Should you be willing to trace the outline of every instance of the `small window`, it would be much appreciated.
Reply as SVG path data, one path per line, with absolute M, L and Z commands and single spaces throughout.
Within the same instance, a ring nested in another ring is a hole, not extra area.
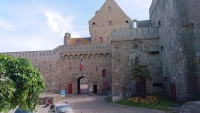
M 112 25 L 112 21 L 110 19 L 109 21 L 109 25 Z
M 125 22 L 128 23 L 128 21 Z
M 79 45 L 81 41 L 80 40 L 76 40 L 76 45 Z
M 162 44 L 161 49 L 162 52 L 164 48 L 164 47 Z
M 102 77 L 106 77 L 106 70 L 102 70 Z
M 158 26 L 161 26 L 161 21 L 159 19 L 158 24 Z
M 103 43 L 103 37 L 99 37 L 99 42 L 102 43 Z
M 95 25 L 95 22 L 93 22 L 93 25 Z
M 111 11 L 111 7 L 108 7 L 108 11 Z
M 194 22 L 187 24 L 181 28 L 184 30 L 194 29 Z

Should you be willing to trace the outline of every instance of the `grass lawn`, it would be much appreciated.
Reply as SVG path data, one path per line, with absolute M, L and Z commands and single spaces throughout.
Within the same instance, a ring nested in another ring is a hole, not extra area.
M 157 97 L 158 101 L 158 103 L 156 104 L 152 104 L 138 103 L 130 101 L 127 99 L 120 100 L 114 103 L 119 104 L 131 106 L 140 107 L 154 109 L 166 111 L 169 110 L 167 107 L 171 107 L 177 103 L 168 100 L 163 96 L 154 96 Z

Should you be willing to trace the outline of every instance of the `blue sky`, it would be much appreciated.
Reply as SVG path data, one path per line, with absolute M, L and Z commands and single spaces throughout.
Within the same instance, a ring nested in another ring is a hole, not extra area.
M 72 37 L 89 37 L 89 28 L 88 22 L 94 15 L 97 10 L 99 10 L 105 1 L 106 0 L 0 0 L 0 52 L 8 52 L 27 51 L 50 50 L 54 49 L 58 46 L 63 45 L 64 33 L 68 32 L 71 33 Z M 122 9 L 131 19 L 144 20 L 149 20 L 149 8 L 152 0 L 115 0 Z

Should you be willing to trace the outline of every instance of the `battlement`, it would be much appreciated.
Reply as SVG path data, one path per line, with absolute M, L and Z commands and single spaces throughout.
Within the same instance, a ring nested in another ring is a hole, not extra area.
M 144 39 L 152 39 L 159 38 L 158 29 L 157 27 L 145 27 L 141 28 L 127 29 L 113 30 L 111 31 L 112 41 L 116 41 L 129 40 Z
M 153 14 L 156 7 L 157 3 L 158 0 L 153 0 L 149 10 L 149 13 L 150 19 Z
M 89 50 L 98 49 L 102 48 L 103 49 L 108 48 L 107 50 L 112 47 L 111 46 L 110 44 L 103 43 L 103 44 L 87 45 L 75 45 L 77 46 L 69 45 L 63 45 L 59 46 L 52 50 L 40 51 L 32 51 L 16 52 L 12 52 L 0 53 L 1 54 L 6 54 L 16 57 L 29 57 L 44 56 L 50 56 L 64 51 L 73 50 L 82 50 L 80 51 Z

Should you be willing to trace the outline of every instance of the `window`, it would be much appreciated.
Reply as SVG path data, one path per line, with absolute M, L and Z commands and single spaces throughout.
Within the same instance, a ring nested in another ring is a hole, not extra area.
M 93 22 L 93 25 L 95 25 L 95 22 Z
M 128 23 L 128 21 L 125 22 Z
M 99 37 L 99 42 L 102 43 L 103 43 L 103 37 Z
M 110 19 L 109 21 L 109 25 L 112 25 L 112 21 Z
M 194 22 L 193 22 L 191 23 L 190 23 L 182 27 L 183 31 L 184 30 L 194 29 Z
M 111 11 L 111 7 L 108 7 L 108 11 Z
M 76 45 L 78 45 L 82 42 L 80 40 L 76 40 Z
M 106 70 L 102 70 L 102 77 L 106 77 Z

